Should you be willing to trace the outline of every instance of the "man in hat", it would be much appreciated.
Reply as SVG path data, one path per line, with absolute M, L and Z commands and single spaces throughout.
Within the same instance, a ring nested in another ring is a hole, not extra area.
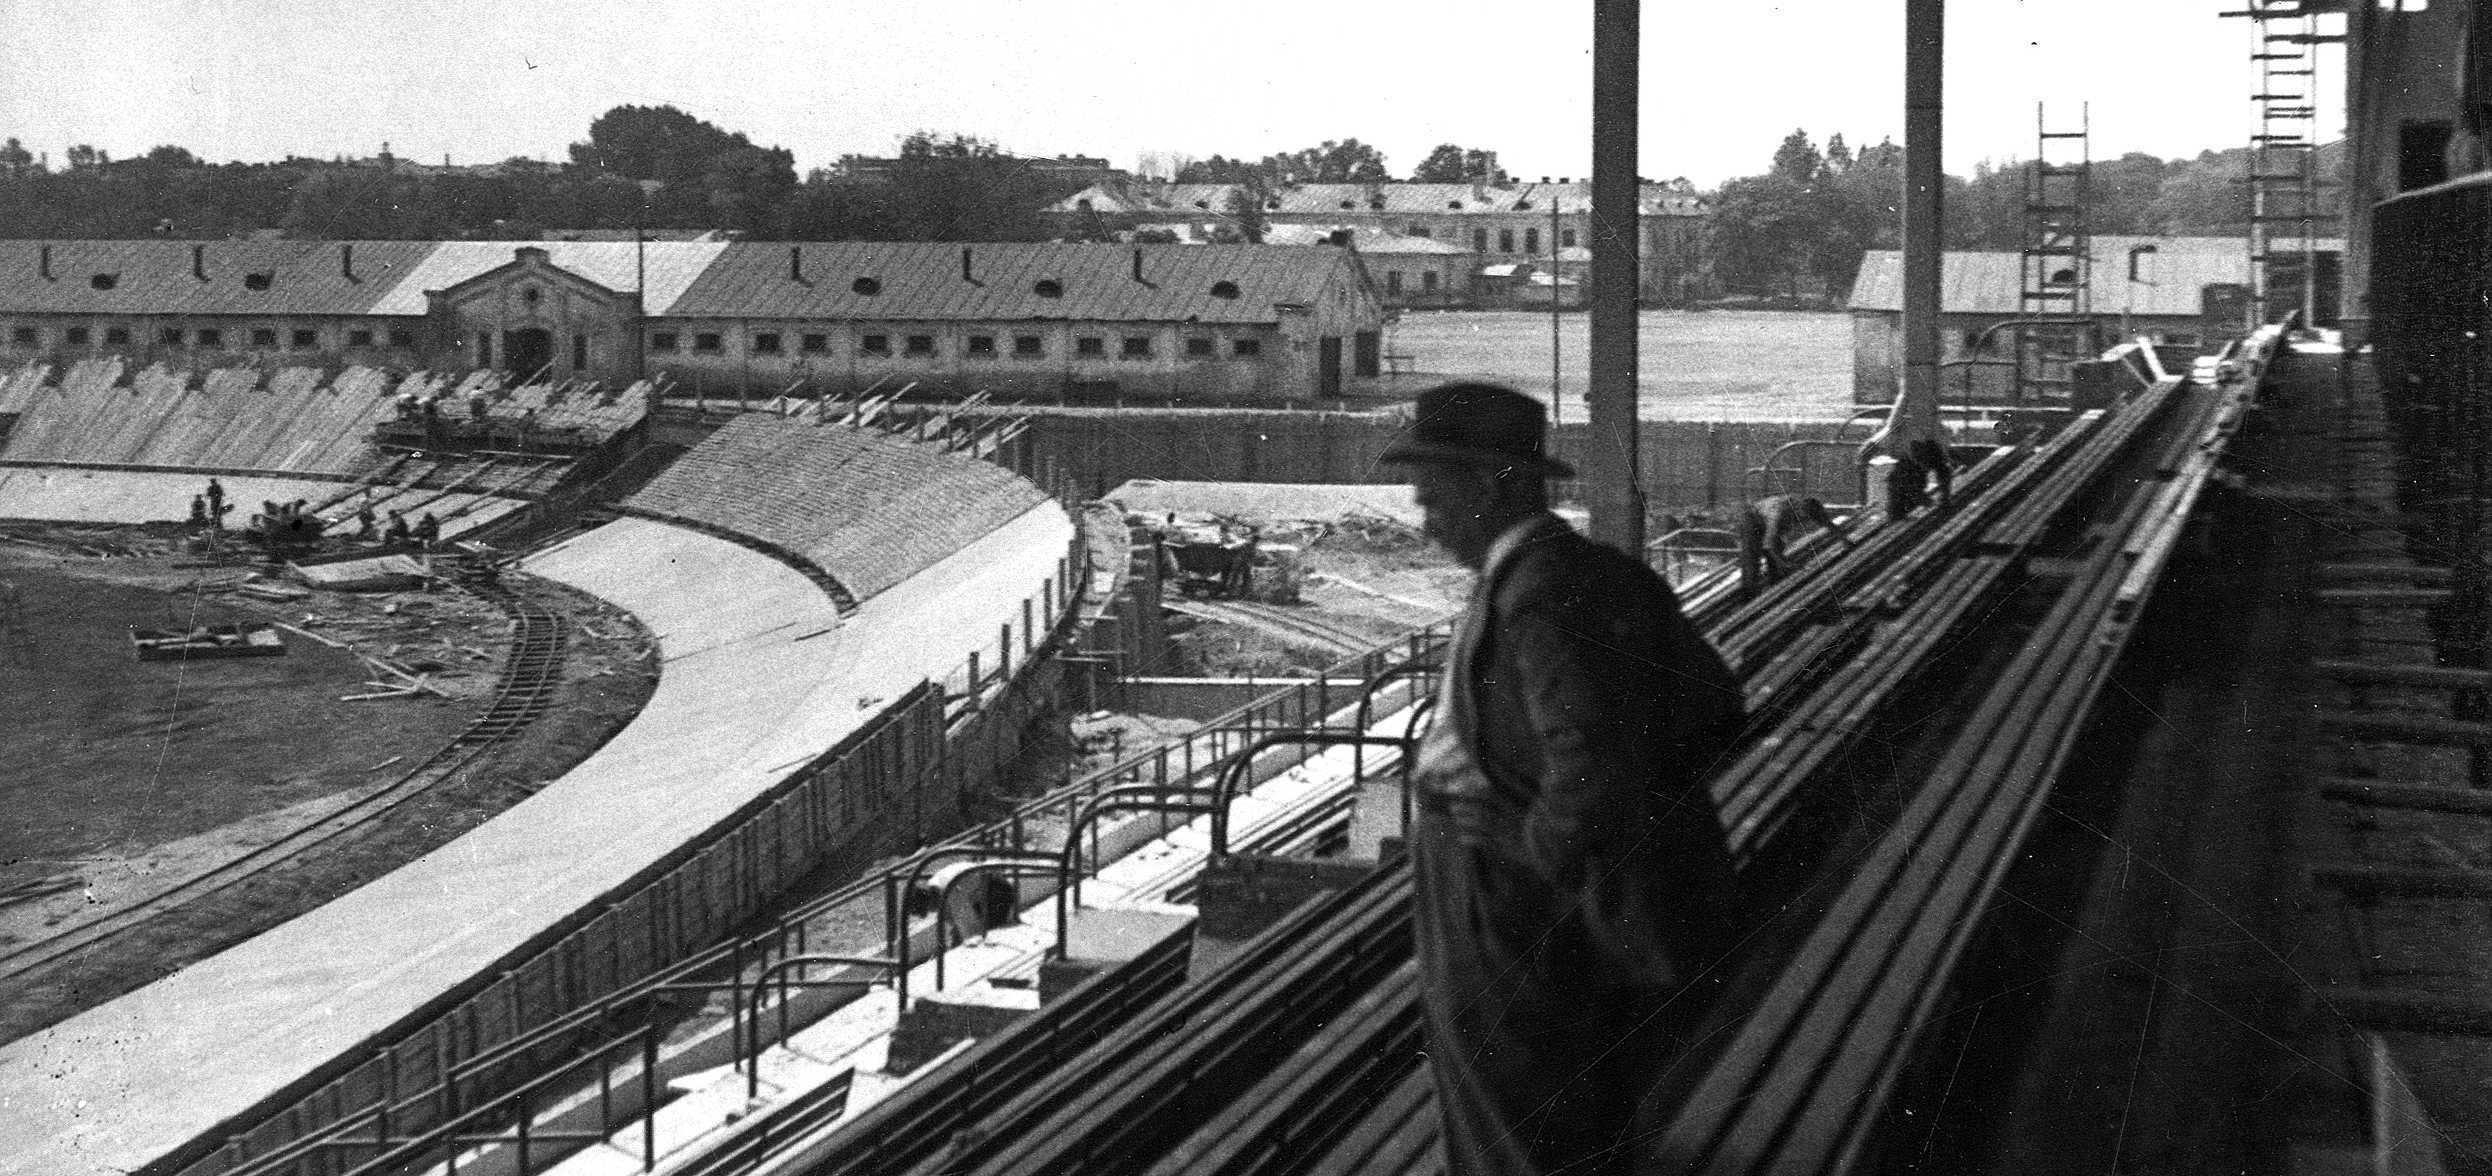
M 1470 604 L 1450 649 L 1437 720 L 1418 752 L 1411 833 L 1419 968 L 1449 1169 L 1458 1174 L 1627 1172 L 1631 1115 L 1719 983 L 1716 965 L 1736 939 L 1733 882 L 1723 831 L 1703 783 L 1733 742 L 1744 716 L 1740 690 L 1722 659 L 1689 624 L 1669 586 L 1638 559 L 1586 539 L 1548 510 L 1544 479 L 1573 473 L 1544 454 L 1545 415 L 1540 404 L 1505 387 L 1457 382 L 1422 393 L 1414 422 L 1382 459 L 1407 466 L 1428 534 L 1478 574 Z

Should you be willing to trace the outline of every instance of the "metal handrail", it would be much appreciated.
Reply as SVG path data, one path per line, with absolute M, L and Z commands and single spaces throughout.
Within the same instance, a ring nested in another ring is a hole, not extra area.
M 1079 867 L 1082 829 L 1110 812 L 1131 810 L 1207 814 L 1213 812 L 1202 790 L 1150 785 L 1130 785 L 1111 788 L 1091 798 L 1089 804 L 1080 809 L 1068 825 L 1066 837 L 1057 866 L 1056 912 L 1057 932 L 1056 956 L 1063 959 L 1069 957 L 1069 930 L 1073 907 L 1068 903 L 1078 903 Z
M 735 1052 L 743 1061 L 747 1076 L 747 1106 L 759 1099 L 759 1070 L 764 1046 L 761 1033 L 761 1003 L 774 977 L 779 985 L 780 1044 L 784 1045 L 787 1035 L 786 1023 L 789 981 L 784 976 L 785 970 L 818 963 L 878 968 L 888 972 L 895 967 L 895 961 L 887 958 L 830 954 L 800 954 L 782 958 L 764 967 L 752 983 L 750 1004 L 737 1009 Z M 797 981 L 799 987 L 851 986 L 872 987 L 873 979 L 843 979 L 826 981 Z M 750 1023 L 750 1052 L 744 1049 L 743 1026 Z
M 1229 806 L 1234 802 L 1237 780 L 1250 770 L 1256 755 L 1275 747 L 1294 744 L 1315 747 L 1348 746 L 1388 746 L 1400 749 L 1404 754 L 1400 769 L 1406 784 L 1410 773 L 1412 747 L 1406 736 L 1379 736 L 1362 732 L 1317 729 L 1270 733 L 1252 742 L 1224 765 L 1216 779 L 1211 795 L 1212 817 L 1210 857 L 1228 857 Z M 1354 766 L 1353 787 L 1363 784 L 1365 775 Z

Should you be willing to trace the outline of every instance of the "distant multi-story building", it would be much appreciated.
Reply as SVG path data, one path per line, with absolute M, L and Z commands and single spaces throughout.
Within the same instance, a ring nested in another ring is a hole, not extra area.
M 1474 274 L 1498 266 L 1576 273 L 1580 267 L 1565 251 L 1590 248 L 1590 184 L 1566 179 L 1554 182 L 1301 184 L 1256 195 L 1242 185 L 1129 183 L 1095 185 L 1042 210 L 1051 227 L 1067 236 L 1129 230 L 1143 224 L 1185 223 L 1208 235 L 1234 228 L 1240 201 L 1254 201 L 1267 224 L 1338 228 L 1437 241 L 1471 253 Z M 1718 294 L 1708 242 L 1711 210 L 1700 197 L 1665 185 L 1645 185 L 1639 197 L 1639 289 L 1648 303 L 1677 304 Z
M 1074 155 L 1013 157 L 1013 161 L 1030 174 L 1051 184 L 1074 185 L 1122 183 L 1130 179 L 1129 172 L 1113 167 L 1106 158 Z M 870 186 L 889 183 L 901 162 L 898 158 L 843 154 L 836 163 L 822 170 L 835 182 Z
M 1300 403 L 1340 394 L 1354 381 L 1379 374 L 1384 306 L 1358 254 L 1328 245 L 1134 246 L 1103 244 L 766 243 L 717 241 L 359 242 L 85 240 L 0 242 L 0 363 L 64 362 L 110 354 L 181 367 L 363 365 L 415 369 L 501 368 L 520 378 L 628 380 L 648 375 L 715 392 L 979 391 L 1080 399 L 1150 399 L 1181 403 Z

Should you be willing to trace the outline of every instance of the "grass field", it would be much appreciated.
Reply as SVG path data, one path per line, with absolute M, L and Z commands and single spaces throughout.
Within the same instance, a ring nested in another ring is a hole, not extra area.
M 1843 313 L 1738 311 L 1695 312 L 1654 310 L 1642 313 L 1639 346 L 1641 416 L 1650 419 L 1715 420 L 1841 420 L 1852 413 L 1851 319 Z M 1410 392 L 1447 378 L 1482 378 L 1509 384 L 1546 401 L 1550 383 L 1551 323 L 1548 314 L 1516 311 L 1406 312 L 1389 333 L 1386 351 L 1412 355 L 1415 372 L 1386 384 Z M 1588 365 L 1587 315 L 1568 312 L 1558 319 L 1562 397 L 1557 409 L 1560 419 L 1583 419 Z

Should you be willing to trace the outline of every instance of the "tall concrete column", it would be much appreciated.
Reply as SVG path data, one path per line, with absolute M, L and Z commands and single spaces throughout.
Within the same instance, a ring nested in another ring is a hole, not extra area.
M 1594 538 L 1642 559 L 1645 530 L 1644 497 L 1639 483 L 1637 379 L 1637 286 L 1640 269 L 1637 158 L 1638 131 L 1639 17 L 1637 0 L 1594 0 L 1591 251 L 1589 437 L 1582 464 Z
M 1913 440 L 1942 440 L 1939 407 L 1939 325 L 1941 308 L 1943 64 L 1944 0 L 1908 0 L 1906 16 L 1906 92 L 1903 227 L 1903 299 L 1904 385 L 1883 432 L 1887 452 L 1899 455 Z

